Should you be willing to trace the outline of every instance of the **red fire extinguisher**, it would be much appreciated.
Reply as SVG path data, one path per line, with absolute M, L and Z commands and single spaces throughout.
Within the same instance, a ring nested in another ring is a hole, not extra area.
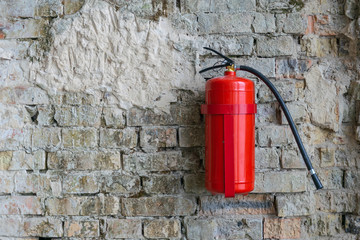
M 211 79 L 206 83 L 206 91 L 205 104 L 201 106 L 201 112 L 206 115 L 205 120 L 205 153 L 206 161 L 205 165 L 206 177 L 206 188 L 213 193 L 224 193 L 226 197 L 234 197 L 236 193 L 245 194 L 250 192 L 254 189 L 255 175 L 255 115 L 256 111 L 254 83 L 250 79 L 241 78 L 236 76 L 236 71 L 246 71 L 252 73 L 263 81 L 270 89 L 278 101 L 287 119 L 308 170 L 317 189 L 324 188 L 313 168 L 310 160 L 304 147 L 292 118 L 282 98 L 277 90 L 271 82 L 262 74 L 256 70 L 250 67 L 236 65 L 234 61 L 213 49 L 205 47 L 205 49 L 210 50 L 225 59 L 222 64 L 203 69 L 200 73 L 217 68 L 227 67 L 224 76 Z

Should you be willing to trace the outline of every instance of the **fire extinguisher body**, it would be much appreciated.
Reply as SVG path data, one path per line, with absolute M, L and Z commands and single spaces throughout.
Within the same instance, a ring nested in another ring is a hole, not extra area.
M 245 194 L 250 192 L 254 189 L 255 173 L 255 115 L 256 109 L 254 83 L 250 80 L 236 76 L 236 72 L 232 71 L 226 71 L 225 76 L 211 79 L 206 84 L 206 105 L 202 105 L 202 113 L 206 114 L 205 121 L 205 148 L 206 188 L 213 193 L 225 193 L 225 197 L 231 197 L 237 193 Z

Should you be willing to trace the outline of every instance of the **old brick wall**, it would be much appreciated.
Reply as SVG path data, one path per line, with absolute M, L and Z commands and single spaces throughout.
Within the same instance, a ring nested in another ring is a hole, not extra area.
M 288 239 L 360 239 L 360 144 L 360 135 L 359 24 L 359 3 L 355 0 L 302 1 L 286 0 L 64 0 L 5 0 L 0 3 L 0 239 L 36 239 L 40 237 L 78 239 Z M 231 199 L 212 195 L 204 189 L 204 118 L 200 114 L 200 106 L 204 101 L 204 77 L 217 76 L 222 72 L 210 72 L 202 76 L 197 71 L 218 61 L 217 57 L 203 50 L 202 46 L 209 46 L 235 58 L 238 63 L 257 68 L 272 80 L 283 96 L 293 116 L 314 165 L 324 185 L 324 190 L 316 191 L 305 168 L 284 116 L 266 86 L 248 74 L 238 73 L 256 81 L 258 112 L 256 119 L 256 186 L 253 193 Z

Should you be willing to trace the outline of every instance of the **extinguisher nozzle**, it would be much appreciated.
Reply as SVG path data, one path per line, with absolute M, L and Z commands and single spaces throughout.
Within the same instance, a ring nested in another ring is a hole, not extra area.
M 318 191 L 319 190 L 323 188 L 323 186 L 320 180 L 317 175 L 318 174 L 312 174 L 311 176 L 314 183 Z

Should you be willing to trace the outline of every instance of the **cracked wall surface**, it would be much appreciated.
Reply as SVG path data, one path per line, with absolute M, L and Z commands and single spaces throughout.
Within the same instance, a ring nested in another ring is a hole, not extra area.
M 358 240 L 360 235 L 359 155 L 360 144 L 359 16 L 360 6 L 358 0 L 299 1 L 287 0 L 131 0 L 5 0 L 0 3 L 0 239 L 38 239 L 48 238 L 77 239 L 315 239 L 326 240 L 343 239 Z M 203 49 L 206 45 L 234 58 L 237 63 L 256 68 L 269 78 L 280 91 L 296 123 L 307 150 L 324 185 L 324 190 L 316 191 L 306 170 L 286 120 L 272 94 L 262 82 L 247 73 L 237 73 L 255 81 L 258 110 L 256 117 L 256 189 L 248 195 L 229 199 L 207 192 L 204 186 L 204 118 L 200 113 L 200 105 L 204 103 L 205 78 L 222 75 L 222 70 L 198 74 L 200 69 L 217 64 L 221 59 Z

